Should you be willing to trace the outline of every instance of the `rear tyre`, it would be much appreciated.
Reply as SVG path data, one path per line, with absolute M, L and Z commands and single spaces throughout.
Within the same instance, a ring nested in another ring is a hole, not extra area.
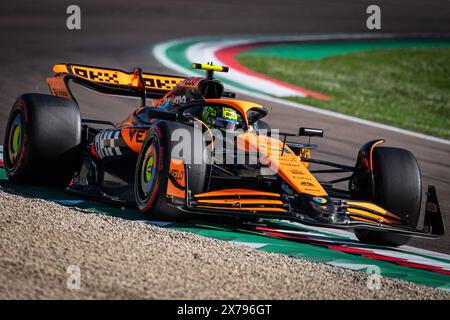
M 375 192 L 374 202 L 383 208 L 399 216 L 406 221 L 408 226 L 417 227 L 420 218 L 421 200 L 421 178 L 420 169 L 416 159 L 412 153 L 404 149 L 389 147 L 375 147 L 373 153 Z M 382 232 L 370 230 L 355 230 L 355 234 L 359 240 L 365 243 L 378 245 L 397 246 L 404 245 L 409 241 L 410 237 L 386 232 Z
M 66 187 L 69 183 L 75 172 L 80 167 L 82 159 L 81 130 L 81 119 L 78 106 L 74 101 L 43 94 L 24 94 L 18 98 L 13 106 L 7 123 L 4 141 L 4 162 L 5 170 L 10 180 L 16 183 L 56 187 Z
M 169 171 L 172 151 L 179 141 L 171 141 L 172 133 L 177 129 L 183 130 L 183 139 L 187 139 L 187 146 L 193 146 L 193 139 L 195 130 L 199 130 L 196 134 L 202 135 L 201 129 L 181 123 L 166 121 L 159 121 L 148 131 L 140 152 L 136 166 L 135 181 L 134 188 L 136 203 L 140 211 L 146 214 L 150 218 L 155 218 L 169 220 L 177 220 L 189 218 L 190 215 L 179 210 L 176 206 L 169 204 L 166 194 L 169 177 Z M 192 149 L 191 156 L 184 155 L 184 163 L 189 166 L 188 170 L 187 181 L 189 181 L 189 191 L 194 194 L 203 192 L 206 181 L 207 171 L 207 163 L 193 164 L 194 151 Z M 203 146 L 202 150 L 205 150 L 205 145 L 202 140 Z

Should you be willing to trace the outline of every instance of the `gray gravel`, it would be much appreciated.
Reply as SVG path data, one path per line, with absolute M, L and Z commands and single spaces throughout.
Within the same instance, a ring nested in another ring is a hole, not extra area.
M 450 299 L 450 294 L 440 291 L 397 280 L 382 278 L 380 290 L 369 290 L 367 286 L 367 274 L 342 269 L 276 254 L 261 252 L 241 246 L 203 237 L 188 233 L 169 230 L 136 222 L 75 210 L 48 201 L 21 197 L 0 190 L 0 299 L 52 299 L 56 298 L 119 299 L 145 298 L 150 299 Z M 66 272 L 69 265 L 79 266 L 81 274 L 80 290 L 69 290 L 66 284 L 68 276 Z

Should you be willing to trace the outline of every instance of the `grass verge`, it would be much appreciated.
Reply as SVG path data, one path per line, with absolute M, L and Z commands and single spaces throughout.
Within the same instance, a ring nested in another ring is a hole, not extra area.
M 271 57 L 238 56 L 237 60 L 243 65 L 255 71 L 279 80 L 328 95 L 332 99 L 325 101 L 309 98 L 285 97 L 287 99 L 399 127 L 449 139 L 450 135 L 450 49 L 441 48 L 425 49 L 414 49 L 395 49 L 361 52 L 330 57 L 312 61 Z

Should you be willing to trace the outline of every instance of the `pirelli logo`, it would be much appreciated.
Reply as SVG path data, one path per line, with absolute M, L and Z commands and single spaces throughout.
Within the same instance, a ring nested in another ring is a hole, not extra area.
M 72 73 L 77 76 L 86 79 L 97 82 L 108 84 L 127 86 L 135 86 L 137 85 L 132 74 L 116 70 L 112 70 L 77 66 L 71 66 Z M 144 83 L 147 89 L 153 89 L 166 91 L 171 90 L 185 78 L 172 77 L 147 74 L 143 74 Z

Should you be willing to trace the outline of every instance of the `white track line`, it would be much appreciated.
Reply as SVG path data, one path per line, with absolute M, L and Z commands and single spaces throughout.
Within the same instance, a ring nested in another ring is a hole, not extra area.
M 326 263 L 329 265 L 346 269 L 350 269 L 352 270 L 359 271 L 373 267 L 375 265 L 363 264 L 356 264 L 345 262 L 333 261 Z
M 250 96 L 275 103 L 336 118 L 353 122 L 360 124 L 406 135 L 446 145 L 450 145 L 450 140 L 435 137 L 420 133 L 383 124 L 376 122 L 355 117 L 299 103 L 278 98 L 271 96 L 250 91 L 233 86 L 227 86 L 231 89 Z M 391 34 L 337 34 L 333 35 L 317 35 L 295 36 L 278 36 L 262 37 L 229 39 L 225 40 L 217 39 L 215 42 L 217 46 L 212 45 L 213 41 L 211 39 L 203 41 L 200 38 L 195 45 L 208 41 L 208 46 L 198 47 L 203 48 L 209 47 L 212 48 L 222 47 L 219 43 L 226 42 L 230 46 L 253 42 L 270 41 L 274 42 L 283 41 L 307 41 L 330 40 L 347 40 L 352 39 L 356 40 L 367 39 L 394 39 L 399 35 Z M 199 75 L 188 68 L 191 66 L 180 66 L 168 58 L 166 54 L 167 49 L 172 46 L 187 40 L 177 40 L 158 44 L 153 47 L 153 54 L 156 59 L 167 68 L 183 73 L 189 76 L 196 76 Z M 214 51 L 206 55 L 209 57 L 214 56 Z M 198 57 L 191 53 L 191 57 Z M 192 62 L 200 62 L 198 61 L 189 61 Z
M 401 249 L 401 250 L 415 254 L 417 254 L 429 256 L 435 258 L 442 259 L 450 261 L 450 255 L 449 255 L 442 253 L 414 247 L 406 245 L 398 248 Z
M 230 68 L 228 73 L 226 75 L 227 78 L 239 83 L 245 83 L 247 87 L 265 92 L 278 97 L 292 96 L 297 97 L 305 97 L 306 95 L 294 90 L 278 84 L 271 81 L 250 75 L 247 74 L 235 69 Z M 218 51 L 224 48 L 236 45 L 236 42 L 230 41 L 224 41 L 226 42 L 212 43 L 198 43 L 190 47 L 186 52 L 186 57 L 191 61 L 212 61 L 222 65 L 226 65 L 214 54 Z
M 248 242 L 234 241 L 229 241 L 229 243 L 231 243 L 248 247 L 254 249 L 259 249 L 271 244 L 265 243 Z

